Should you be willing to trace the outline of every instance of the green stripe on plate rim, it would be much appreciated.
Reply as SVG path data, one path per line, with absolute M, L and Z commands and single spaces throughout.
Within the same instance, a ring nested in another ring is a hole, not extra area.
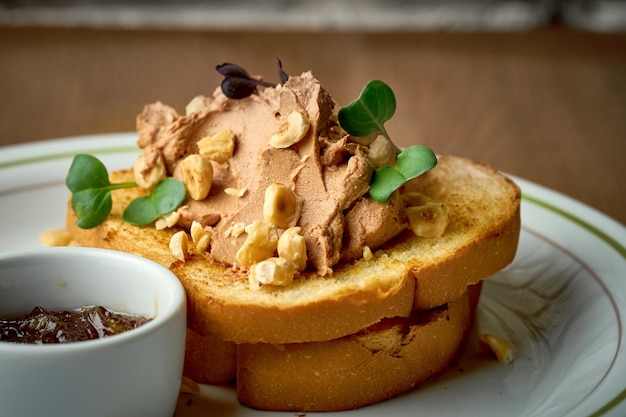
M 606 233 L 584 220 L 564 210 L 549 203 L 526 194 L 522 194 L 522 198 L 527 201 L 561 216 L 565 218 L 594 235 L 603 241 L 618 253 L 622 258 L 626 259 L 626 247 L 610 236 Z
M 586 230 L 604 242 L 626 260 L 626 248 L 616 240 L 601 230 L 584 220 L 566 211 L 547 202 L 523 193 L 522 198 L 526 201 L 535 205 L 543 208 L 565 218 L 580 227 Z M 4 163 L 0 163 L 0 169 L 16 166 L 60 159 L 70 158 L 81 152 L 66 152 L 13 160 Z M 588 417 L 598 417 L 606 413 L 626 399 L 626 388 L 602 407 L 593 413 Z M 101 154 L 131 153 L 139 149 L 135 146 L 122 146 L 120 147 L 115 147 L 95 149 L 90 149 L 88 153 Z
M 55 160 L 72 158 L 77 154 L 81 153 L 100 154 L 116 154 L 138 152 L 139 150 L 136 145 L 131 146 L 126 146 L 103 148 L 96 148 L 81 152 L 79 151 L 64 152 L 58 153 L 24 158 L 12 160 L 2 163 L 0 163 L 0 169 L 3 169 L 11 167 Z

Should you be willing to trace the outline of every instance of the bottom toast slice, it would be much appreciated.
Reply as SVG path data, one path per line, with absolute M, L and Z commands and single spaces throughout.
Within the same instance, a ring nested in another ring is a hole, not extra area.
M 357 333 L 330 341 L 276 345 L 262 343 L 237 345 L 237 390 L 239 401 L 252 408 L 276 411 L 338 411 L 352 409 L 376 403 L 393 397 L 413 388 L 435 374 L 444 371 L 462 348 L 469 332 L 481 290 L 481 283 L 472 286 L 458 299 L 445 306 L 423 312 L 415 312 L 410 318 L 388 318 Z

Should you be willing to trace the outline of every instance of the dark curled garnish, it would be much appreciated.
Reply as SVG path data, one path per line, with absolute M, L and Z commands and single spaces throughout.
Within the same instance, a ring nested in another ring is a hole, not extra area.
M 235 64 L 227 63 L 216 66 L 216 71 L 225 77 L 221 84 L 221 88 L 224 95 L 232 99 L 241 99 L 249 96 L 254 93 L 257 86 L 274 87 L 275 84 L 252 78 L 245 69 Z M 289 77 L 287 73 L 283 70 L 281 61 L 277 60 L 280 82 L 285 83 Z
M 277 62 L 279 77 L 280 79 L 282 84 L 286 83 L 289 77 L 289 75 L 283 70 L 282 63 L 279 58 L 278 60 L 277 58 Z

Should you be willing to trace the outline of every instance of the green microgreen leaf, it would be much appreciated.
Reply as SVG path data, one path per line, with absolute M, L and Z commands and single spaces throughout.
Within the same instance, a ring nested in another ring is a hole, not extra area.
M 107 169 L 98 159 L 91 155 L 85 154 L 79 154 L 74 157 L 66 179 L 66 186 L 72 193 L 92 188 L 107 188 L 110 184 Z
M 86 154 L 79 154 L 74 157 L 66 179 L 66 185 L 72 193 L 71 203 L 72 209 L 77 217 L 76 226 L 86 229 L 95 227 L 102 223 L 110 214 L 112 207 L 111 191 L 116 189 L 137 187 L 136 182 L 110 183 L 107 169 L 96 157 Z M 149 196 L 136 199 L 126 209 L 123 216 L 124 220 L 132 224 L 141 225 L 149 223 L 161 215 L 169 213 L 178 208 L 186 196 L 185 186 L 179 181 L 173 178 L 166 178 L 157 185 Z
M 371 183 L 369 192 L 372 198 L 377 201 L 382 202 L 386 201 L 392 193 L 408 181 L 421 175 L 436 166 L 437 162 L 437 157 L 431 149 L 422 145 L 415 145 L 406 149 L 399 154 L 397 160 L 397 165 L 393 167 L 387 166 L 379 168 L 374 172 Z
M 386 201 L 388 199 L 392 192 L 401 187 L 407 180 L 403 174 L 394 167 L 386 166 L 377 169 L 374 173 L 372 177 L 369 193 L 372 198 L 377 201 L 382 202 Z
M 421 175 L 436 166 L 437 162 L 437 158 L 434 152 L 428 147 L 421 145 L 415 145 L 407 148 L 398 155 L 396 168 L 409 180 Z
M 72 209 L 77 217 L 76 225 L 85 229 L 93 228 L 104 221 L 111 211 L 112 203 L 110 192 L 111 186 L 106 168 L 98 159 L 91 155 L 85 154 L 79 154 L 74 157 L 66 179 L 66 185 L 72 193 L 71 203 Z
M 376 80 L 370 80 L 361 92 L 359 98 L 338 111 L 338 119 L 340 124 L 345 131 L 354 136 L 366 136 L 378 132 L 388 139 L 390 139 L 383 124 L 392 117 L 395 112 L 396 106 L 396 102 L 394 94 L 390 87 L 382 81 Z
M 184 200 L 186 196 L 186 190 L 183 184 L 179 181 L 173 178 L 166 178 L 157 185 L 149 196 L 140 197 L 132 201 L 125 210 L 123 214 L 123 220 L 128 223 L 135 225 L 144 225 L 152 222 L 158 217 L 169 213 L 177 209 Z
M 134 200 L 128 205 L 123 214 L 123 220 L 129 224 L 138 225 L 147 224 L 155 220 L 158 216 L 155 205 L 149 196 L 143 196 L 145 197 L 140 197 Z
M 377 133 L 382 135 L 390 141 L 394 147 L 397 155 L 396 166 L 384 166 L 377 169 L 372 176 L 369 193 L 374 200 L 381 202 L 386 201 L 393 192 L 399 188 L 407 181 L 421 175 L 434 167 L 437 162 L 436 154 L 429 148 L 422 145 L 412 146 L 402 151 L 394 145 L 385 129 L 384 124 L 395 114 L 396 104 L 394 93 L 388 85 L 378 80 L 371 80 L 361 92 L 359 98 L 339 110 L 338 119 L 342 128 L 351 135 L 362 138 Z M 367 144 L 368 140 L 362 143 Z
M 71 201 L 72 209 L 77 217 L 76 225 L 81 228 L 86 229 L 92 228 L 102 223 L 110 213 L 112 207 L 111 190 L 100 188 L 90 188 L 74 192 L 73 191 Z

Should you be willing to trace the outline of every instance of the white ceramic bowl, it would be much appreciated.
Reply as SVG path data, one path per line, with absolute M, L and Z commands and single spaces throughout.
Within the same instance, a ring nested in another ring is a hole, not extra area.
M 0 254 L 0 317 L 30 312 L 35 305 L 54 310 L 75 308 L 87 305 L 101 305 L 113 310 L 153 317 L 151 321 L 137 328 L 108 338 L 61 344 L 32 345 L 0 342 L 0 415 L 13 417 L 68 416 L 93 417 L 101 416 L 170 417 L 174 414 L 182 374 L 186 320 L 186 298 L 181 284 L 171 272 L 157 264 L 139 257 L 118 252 L 96 249 L 66 247 L 62 248 L 45 248 Z

